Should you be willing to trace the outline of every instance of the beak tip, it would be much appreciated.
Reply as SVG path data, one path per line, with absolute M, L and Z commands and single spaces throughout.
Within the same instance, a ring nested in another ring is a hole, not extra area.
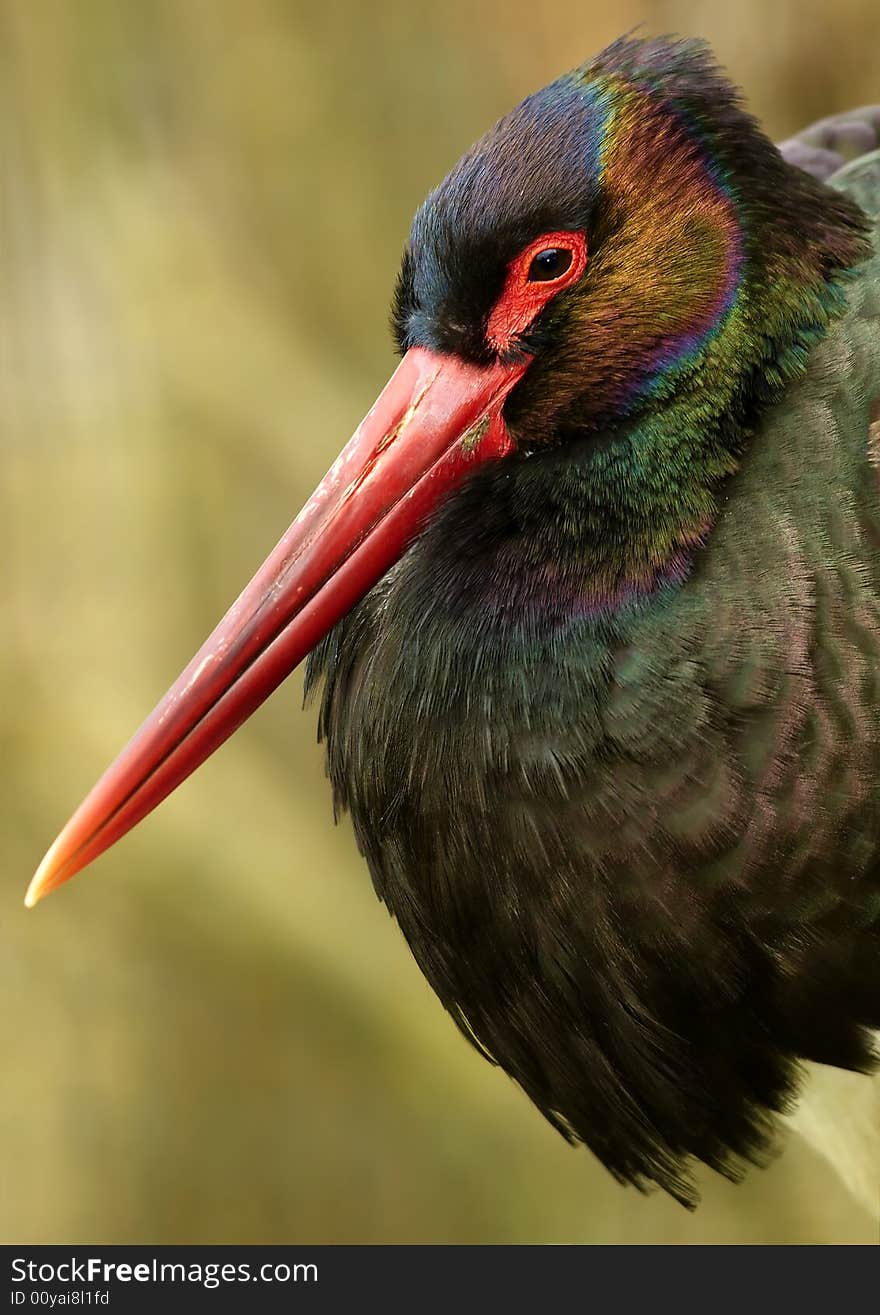
M 49 849 L 39 865 L 27 889 L 24 900 L 25 907 L 31 909 L 52 890 L 59 884 L 59 871 L 62 866 L 57 857 L 60 842 L 56 841 Z
M 36 906 L 40 898 L 38 878 L 38 872 L 31 881 L 24 898 L 24 902 L 25 908 L 30 909 Z

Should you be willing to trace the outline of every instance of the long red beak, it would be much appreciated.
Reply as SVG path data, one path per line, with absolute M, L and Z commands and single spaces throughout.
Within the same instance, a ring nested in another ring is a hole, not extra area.
M 528 361 L 479 367 L 415 347 L 407 353 L 370 412 L 282 539 L 194 658 L 74 814 L 46 854 L 29 887 L 25 902 L 29 907 L 92 861 L 151 811 L 226 740 L 251 715 L 321 639 L 401 556 L 441 498 L 474 466 L 509 452 L 511 445 L 501 414 L 506 397 L 528 367 Z

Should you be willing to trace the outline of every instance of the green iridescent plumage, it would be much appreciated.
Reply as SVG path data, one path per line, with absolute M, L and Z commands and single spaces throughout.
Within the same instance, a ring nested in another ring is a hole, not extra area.
M 864 1069 L 872 1063 L 868 1028 L 880 1026 L 880 513 L 880 153 L 862 158 L 826 187 L 784 161 L 747 116 L 700 46 L 626 41 L 516 110 L 466 156 L 417 217 L 395 307 L 399 339 L 480 356 L 480 325 L 511 244 L 570 223 L 580 195 L 591 260 L 583 281 L 550 308 L 525 345 L 536 357 L 505 413 L 519 452 L 458 490 L 403 559 L 323 644 L 310 673 L 325 680 L 321 720 L 337 800 L 349 808 L 378 891 L 400 923 L 427 977 L 467 1035 L 510 1072 L 564 1135 L 588 1143 L 617 1177 L 693 1200 L 688 1164 L 695 1157 L 732 1176 L 769 1152 L 774 1115 L 793 1100 L 801 1058 Z M 471 200 L 493 168 L 505 183 L 476 213 Z M 538 167 L 541 201 L 534 213 L 514 210 Z M 686 234 L 699 230 L 713 259 L 692 261 Z M 469 281 L 474 251 L 483 253 L 484 285 Z M 572 159 L 573 122 L 588 150 Z

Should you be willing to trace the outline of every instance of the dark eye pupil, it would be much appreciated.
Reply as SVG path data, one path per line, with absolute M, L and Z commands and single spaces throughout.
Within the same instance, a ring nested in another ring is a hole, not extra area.
M 572 253 L 564 248 L 549 248 L 538 253 L 533 259 L 530 266 L 528 277 L 529 281 L 546 281 L 558 278 L 568 270 L 572 262 Z

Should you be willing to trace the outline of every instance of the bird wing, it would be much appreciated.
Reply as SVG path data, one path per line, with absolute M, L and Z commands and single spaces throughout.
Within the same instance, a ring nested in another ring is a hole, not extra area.
M 823 181 L 827 181 L 845 165 L 847 160 L 864 155 L 880 146 L 880 105 L 863 107 L 817 121 L 780 144 L 778 149 L 786 160 Z
M 789 1117 L 790 1126 L 832 1164 L 854 1197 L 880 1218 L 880 1075 L 872 1078 L 819 1065 L 808 1065 L 803 1098 Z M 880 217 L 880 150 L 874 150 L 845 163 L 828 178 L 829 184 L 850 196 L 871 216 Z M 817 134 L 821 146 L 834 145 L 834 131 L 855 129 L 846 140 L 859 142 L 865 139 L 857 131 L 869 125 L 880 140 L 880 109 L 875 108 L 813 125 L 806 135 Z M 786 146 L 798 147 L 801 138 L 793 138 Z M 865 114 L 872 116 L 866 124 Z M 876 1044 L 880 1052 L 879 1035 Z
M 880 445 L 880 379 L 880 150 L 845 165 L 830 181 L 874 215 L 874 254 L 846 284 L 847 310 L 812 354 L 807 372 L 765 416 L 741 468 L 725 488 L 718 521 L 686 587 L 644 614 L 619 655 L 602 717 L 610 755 L 606 779 L 577 795 L 573 779 L 570 844 L 590 845 L 592 870 L 610 873 L 608 904 L 627 933 L 617 958 L 630 953 L 641 971 L 642 995 L 662 1022 L 683 1036 L 695 1012 L 661 1013 L 664 963 L 696 964 L 693 996 L 725 1019 L 728 1096 L 726 1112 L 748 1113 L 749 1096 L 734 1085 L 745 1073 L 779 1078 L 778 1055 L 785 1052 L 840 1067 L 867 1068 L 871 1055 L 864 1029 L 880 1023 L 880 579 Z M 875 1087 L 853 1080 L 865 1103 L 867 1135 L 847 1154 L 877 1181 Z M 828 1155 L 827 1118 L 802 1115 L 804 1134 Z M 767 1053 L 749 1049 L 756 1035 L 745 1026 L 751 1007 L 766 1029 Z M 674 1076 L 681 1107 L 697 1108 L 682 1065 Z M 587 833 L 580 815 L 595 817 L 601 804 L 610 822 Z M 869 1190 L 848 1169 L 845 1178 L 864 1200 Z M 592 976 L 608 960 L 593 949 Z M 627 1025 L 614 1018 L 614 1045 Z M 772 1088 L 757 1104 L 779 1101 Z M 662 937 L 665 957 L 651 956 Z M 663 1084 L 651 1067 L 652 1091 Z
M 875 218 L 880 217 L 880 148 L 848 162 L 828 179 L 829 185 L 843 192 L 857 202 L 868 215 Z

